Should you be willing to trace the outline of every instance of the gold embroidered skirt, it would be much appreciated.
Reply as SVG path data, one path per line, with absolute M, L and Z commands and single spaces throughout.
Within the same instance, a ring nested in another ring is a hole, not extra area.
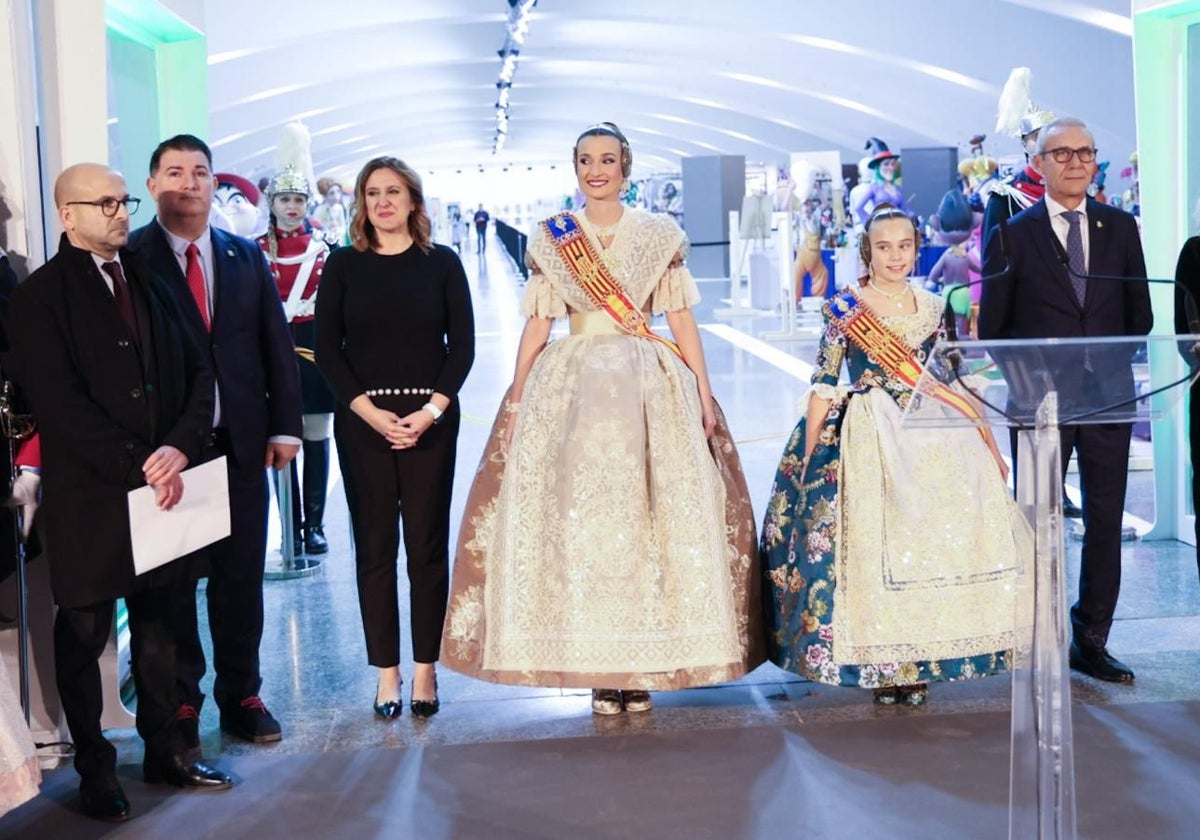
M 588 688 L 673 689 L 737 679 L 764 661 L 755 525 L 736 449 L 718 408 L 718 430 L 706 441 L 694 375 L 667 348 L 629 335 L 572 335 L 549 345 L 535 363 L 516 413 L 499 412 L 467 502 L 458 543 L 441 659 L 453 669 L 497 683 Z M 516 423 L 510 448 L 504 444 L 509 422 Z

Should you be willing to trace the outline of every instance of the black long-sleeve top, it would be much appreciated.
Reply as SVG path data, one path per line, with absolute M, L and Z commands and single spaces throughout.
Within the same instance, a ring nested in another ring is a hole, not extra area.
M 1186 307 L 1185 287 L 1200 306 L 1200 236 L 1194 236 L 1187 240 L 1181 250 L 1177 264 L 1175 278 L 1180 285 L 1175 286 L 1175 330 L 1177 334 L 1185 334 L 1190 332 Z
M 446 246 L 433 245 L 427 254 L 414 245 L 398 255 L 385 255 L 348 248 L 336 249 L 325 262 L 316 307 L 316 362 L 337 395 L 346 405 L 368 390 L 395 388 L 429 388 L 454 400 L 474 361 L 474 319 L 467 277 L 455 252 Z

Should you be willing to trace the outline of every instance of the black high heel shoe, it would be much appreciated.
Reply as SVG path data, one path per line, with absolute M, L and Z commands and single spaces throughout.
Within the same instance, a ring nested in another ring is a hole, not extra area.
M 385 720 L 391 720 L 400 716 L 402 712 L 402 703 L 400 699 L 385 701 L 381 703 L 378 699 L 378 686 L 377 688 L 376 698 L 373 707 L 376 715 Z M 400 686 L 402 689 L 402 680 Z
M 411 708 L 411 712 L 414 718 L 426 719 L 437 713 L 440 708 L 440 702 L 437 696 L 438 687 L 436 675 L 435 674 L 434 685 L 435 697 L 431 700 L 420 700 L 412 698 L 410 704 Z

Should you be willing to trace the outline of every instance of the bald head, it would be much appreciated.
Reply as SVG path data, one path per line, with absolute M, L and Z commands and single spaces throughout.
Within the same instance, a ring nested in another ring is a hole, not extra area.
M 62 172 L 56 180 L 54 188 L 54 198 L 56 207 L 61 207 L 70 201 L 93 200 L 96 189 L 104 186 L 114 177 L 124 185 L 124 175 L 104 165 L 93 163 L 81 163 L 69 167 Z
M 55 183 L 54 198 L 68 240 L 77 247 L 94 253 L 105 259 L 111 259 L 118 249 L 127 242 L 129 229 L 129 213 L 124 201 L 128 196 L 125 179 L 120 173 L 102 164 L 84 163 L 70 166 L 60 174 Z M 110 199 L 120 202 L 113 216 L 106 216 L 100 203 Z

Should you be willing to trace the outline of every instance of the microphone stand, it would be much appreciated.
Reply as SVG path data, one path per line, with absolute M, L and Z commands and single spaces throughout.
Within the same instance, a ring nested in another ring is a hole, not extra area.
M 23 515 L 20 507 L 12 506 L 13 528 L 13 548 L 16 565 L 19 683 L 19 697 L 26 723 L 30 724 L 30 667 L 28 649 L 27 585 L 25 567 L 25 542 L 23 538 Z M 13 390 L 11 382 L 5 380 L 0 388 L 0 432 L 7 441 L 10 467 L 9 471 L 10 493 L 18 473 L 15 461 L 19 442 L 30 437 L 34 431 L 34 424 L 30 416 L 16 413 L 13 409 Z
M 1169 283 L 1181 289 L 1183 293 L 1185 316 L 1192 334 L 1200 334 L 1200 317 L 1197 313 L 1197 303 L 1190 290 L 1177 280 L 1168 279 L 1128 277 L 1080 273 L 1070 265 L 1069 257 L 1058 238 L 1057 234 L 1051 229 L 1050 234 L 1051 244 L 1057 258 L 1070 276 L 1087 282 L 1093 280 L 1128 282 Z M 1179 379 L 1146 393 L 1126 399 L 1064 419 L 1060 424 L 1067 425 L 1124 407 L 1172 389 L 1193 379 L 1196 375 L 1197 359 L 1197 347 L 1192 347 L 1189 362 L 1189 372 Z

